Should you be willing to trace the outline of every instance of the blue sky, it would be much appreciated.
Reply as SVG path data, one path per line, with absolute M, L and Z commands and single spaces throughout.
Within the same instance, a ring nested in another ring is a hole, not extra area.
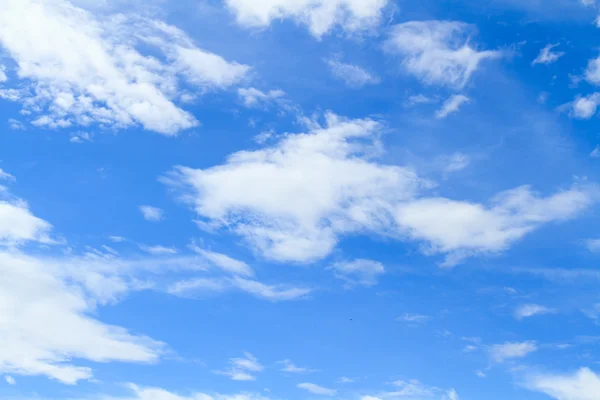
M 600 400 L 599 299 L 600 213 L 598 109 L 600 101 L 599 5 L 593 0 L 495 1 L 309 0 L 0 0 L 0 391 L 0 398 L 11 400 L 459 400 Z

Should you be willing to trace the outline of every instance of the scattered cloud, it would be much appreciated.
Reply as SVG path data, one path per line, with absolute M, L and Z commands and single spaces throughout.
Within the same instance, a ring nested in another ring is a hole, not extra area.
M 256 380 L 256 373 L 263 371 L 264 367 L 259 363 L 257 358 L 252 355 L 251 353 L 245 352 L 243 358 L 230 358 L 229 363 L 230 367 L 223 371 L 214 371 L 218 374 L 229 376 L 231 380 L 238 381 L 252 381 Z
M 588 368 L 583 368 L 571 374 L 557 375 L 559 374 L 537 374 L 528 376 L 525 381 L 524 385 L 531 390 L 546 394 L 552 398 L 558 400 L 592 400 L 596 399 L 600 390 L 600 376 Z
M 600 158 L 600 146 L 596 146 L 592 152 L 590 153 L 590 157 L 595 158 Z
M 388 396 L 393 397 L 406 397 L 410 398 L 427 397 L 433 396 L 437 390 L 436 388 L 427 387 L 417 380 L 403 381 L 405 380 L 398 380 L 392 383 L 396 388 L 393 392 L 387 393 Z
M 355 382 L 355 379 L 343 376 L 338 379 L 337 382 L 343 384 L 347 384 Z
M 301 383 L 296 386 L 299 388 L 309 392 L 310 393 L 315 395 L 330 396 L 334 396 L 338 393 L 337 392 L 336 390 L 327 388 L 317 385 L 313 383 Z
M 380 262 L 363 259 L 358 259 L 353 261 L 339 262 L 332 265 L 328 268 L 334 271 L 336 277 L 345 281 L 350 286 L 358 285 L 367 286 L 375 286 L 378 282 L 378 278 L 385 273 L 385 268 Z
M 438 110 L 436 114 L 436 118 L 441 119 L 446 118 L 449 114 L 455 113 L 459 111 L 462 105 L 470 102 L 470 99 L 464 95 L 458 94 L 459 95 L 454 95 L 449 98 L 443 103 L 442 108 Z
M 420 93 L 421 94 L 413 95 L 409 96 L 406 103 L 407 106 L 411 107 L 422 104 L 430 104 L 437 103 L 439 102 L 439 98 L 435 97 L 429 97 L 424 95 Z
M 520 319 L 528 318 L 534 316 L 548 314 L 552 314 L 557 312 L 557 310 L 536 304 L 525 304 L 518 307 L 515 311 L 515 318 Z
M 243 26 L 253 28 L 267 27 L 272 21 L 286 18 L 290 18 L 303 25 L 307 25 L 310 31 L 315 37 L 320 38 L 336 26 L 349 33 L 355 33 L 371 29 L 379 24 L 382 11 L 387 4 L 388 0 L 273 0 L 266 2 L 257 2 L 253 0 L 224 0 L 230 10 L 234 12 L 238 23 Z
M 559 45 L 557 44 L 549 44 L 543 48 L 540 52 L 538 56 L 536 57 L 532 63 L 532 65 L 541 64 L 551 64 L 557 61 L 566 54 L 563 52 L 556 52 L 551 50 Z
M 140 206 L 139 208 L 144 218 L 148 221 L 152 222 L 156 222 L 160 221 L 164 219 L 164 212 L 159 208 L 151 206 L 145 205 L 144 206 Z
M 490 350 L 490 354 L 493 360 L 498 363 L 502 363 L 507 360 L 512 359 L 518 358 L 522 358 L 533 352 L 537 350 L 536 342 L 531 341 L 525 342 L 517 342 L 500 344 L 491 346 Z
M 267 92 L 263 92 L 255 88 L 252 87 L 248 88 L 238 88 L 238 94 L 242 100 L 244 106 L 249 108 L 254 107 L 267 107 L 270 103 L 274 103 L 281 104 L 282 99 L 286 96 L 285 92 L 278 90 L 271 90 Z
M 597 253 L 595 252 L 600 252 L 600 239 L 589 239 L 584 242 L 584 243 L 587 249 L 591 252 Z
M 330 59 L 327 63 L 333 76 L 337 79 L 343 81 L 348 87 L 355 88 L 360 88 L 366 85 L 380 83 L 380 79 L 361 67 L 356 65 L 344 63 L 338 60 Z
M 442 163 L 443 165 L 443 169 L 445 173 L 451 173 L 460 171 L 466 169 L 470 165 L 471 159 L 468 155 L 461 153 L 455 153 L 449 156 L 441 158 Z
M 402 316 L 397 318 L 398 321 L 402 321 L 407 323 L 407 325 L 411 326 L 415 326 L 424 324 L 431 320 L 431 317 L 426 315 L 418 314 L 411 314 L 407 313 Z
M 388 52 L 398 54 L 403 57 L 403 67 L 426 84 L 462 88 L 467 84 L 473 74 L 479 67 L 483 60 L 498 58 L 502 55 L 497 51 L 479 51 L 471 47 L 472 40 L 470 38 L 474 31 L 473 26 L 464 23 L 452 21 L 437 21 L 412 21 L 394 26 L 385 46 Z
M 600 93 L 594 93 L 587 96 L 581 97 L 577 97 L 572 103 L 571 115 L 575 118 L 580 119 L 589 119 L 595 115 L 596 115 L 598 105 L 600 105 Z
M 14 385 L 16 384 L 16 380 L 11 376 L 5 376 L 5 381 L 8 382 L 6 383 L 10 385 Z
M 290 360 L 287 359 L 279 362 L 282 366 L 281 372 L 300 374 L 306 373 L 315 372 L 315 370 L 303 367 L 299 367 L 293 364 Z
M 185 395 L 171 392 L 161 388 L 151 387 L 142 387 L 132 384 L 128 384 L 126 387 L 132 394 L 125 397 L 104 396 L 100 397 L 104 400 L 270 400 L 268 398 L 256 393 L 250 393 L 246 392 L 234 394 L 222 394 L 195 392 L 189 393 Z
M 80 132 L 71 135 L 70 142 L 74 143 L 81 144 L 85 142 L 91 142 L 93 138 L 94 135 L 90 133 L 86 132 Z

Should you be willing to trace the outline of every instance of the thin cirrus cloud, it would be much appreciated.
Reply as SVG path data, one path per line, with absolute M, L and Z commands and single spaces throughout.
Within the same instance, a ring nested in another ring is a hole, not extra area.
M 357 285 L 366 286 L 375 286 L 378 282 L 378 278 L 385 273 L 385 267 L 379 262 L 371 260 L 361 259 L 335 263 L 329 267 L 334 273 L 337 278 L 345 281 L 349 287 Z
M 566 54 L 563 52 L 557 52 L 552 50 L 559 45 L 558 44 L 549 44 L 543 48 L 540 52 L 538 56 L 536 57 L 532 63 L 532 65 L 541 64 L 550 64 L 554 63 L 560 59 L 560 58 Z
M 329 255 L 344 236 L 366 233 L 377 233 L 395 238 L 427 243 L 426 253 L 445 255 L 444 266 L 454 266 L 469 257 L 502 251 L 531 232 L 550 222 L 570 220 L 578 216 L 596 201 L 595 186 L 577 186 L 546 196 L 536 193 L 527 185 L 497 193 L 487 204 L 427 195 L 433 182 L 420 178 L 412 168 L 378 163 L 378 139 L 383 127 L 381 123 L 370 119 L 346 119 L 328 112 L 324 126 L 314 123 L 308 133 L 285 135 L 273 145 L 250 151 L 243 151 L 230 155 L 224 164 L 205 169 L 196 169 L 180 166 L 161 178 L 162 182 L 177 189 L 205 224 L 213 229 L 226 228 L 243 237 L 250 246 L 269 259 L 281 262 L 307 263 L 322 259 Z
M 334 59 L 329 59 L 327 62 L 333 77 L 344 82 L 348 87 L 355 88 L 360 88 L 367 85 L 380 83 L 380 79 L 363 68 L 359 66 L 342 62 Z
M 54 128 L 97 124 L 122 128 L 140 125 L 145 129 L 167 135 L 171 135 L 199 124 L 193 116 L 175 104 L 181 80 L 202 88 L 225 88 L 241 81 L 249 70 L 248 66 L 225 60 L 219 56 L 196 47 L 191 39 L 177 28 L 154 20 L 120 14 L 104 18 L 96 16 L 66 0 L 49 2 L 38 0 L 6 0 L 0 4 L 0 45 L 16 63 L 19 82 L 26 84 L 18 89 L 9 88 L 0 92 L 0 96 L 22 103 L 26 113 L 31 113 L 36 126 Z M 135 46 L 150 45 L 163 52 L 162 59 L 143 55 Z M 44 46 L 51 41 L 54 46 Z M 5 84 L 14 83 L 10 79 Z
M 405 70 L 419 79 L 425 84 L 461 88 L 465 86 L 483 61 L 500 58 L 502 52 L 486 50 L 480 51 L 470 46 L 473 41 L 468 38 L 474 30 L 472 26 L 465 23 L 453 21 L 412 21 L 393 26 L 385 45 L 386 51 L 391 54 L 398 54 L 402 59 L 402 65 Z
M 337 394 L 337 390 L 328 388 L 312 383 L 301 383 L 297 385 L 297 387 L 315 395 L 328 396 L 334 396 Z
M 442 107 L 438 110 L 436 114 L 436 118 L 441 119 L 445 118 L 449 115 L 458 112 L 463 105 L 470 102 L 470 100 L 466 95 L 457 94 L 459 95 L 454 95 L 449 98 L 443 103 Z
M 270 0 L 266 1 L 244 0 L 225 0 L 226 5 L 235 14 L 236 20 L 240 25 L 251 28 L 261 28 L 269 26 L 273 21 L 283 19 L 291 19 L 302 25 L 306 25 L 313 36 L 319 38 L 331 31 L 336 26 L 349 33 L 357 33 L 369 30 L 377 26 L 380 22 L 383 10 L 388 5 L 388 0 Z
M 252 381 L 256 380 L 256 374 L 260 372 L 264 369 L 264 366 L 259 363 L 258 359 L 251 354 L 252 353 L 244 352 L 244 357 L 236 358 L 231 358 L 229 361 L 229 366 L 226 370 L 213 371 L 217 374 L 229 376 L 231 380 L 238 381 Z
M 557 312 L 557 310 L 544 306 L 537 304 L 525 304 L 520 306 L 516 309 L 514 314 L 516 318 L 520 320 L 525 318 L 529 318 L 535 316 L 543 315 L 548 314 L 553 314 Z

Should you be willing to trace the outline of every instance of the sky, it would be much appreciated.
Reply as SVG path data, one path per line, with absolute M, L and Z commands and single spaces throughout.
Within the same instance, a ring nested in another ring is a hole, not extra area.
M 0 398 L 8 400 L 583 400 L 600 400 L 600 235 L 597 228 L 600 221 L 600 3 L 589 0 L 0 0 Z

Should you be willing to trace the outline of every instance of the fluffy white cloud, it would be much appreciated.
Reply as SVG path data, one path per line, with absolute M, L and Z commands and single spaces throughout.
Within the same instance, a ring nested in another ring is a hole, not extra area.
M 10 385 L 14 385 L 16 384 L 16 380 L 13 377 L 9 376 L 5 376 L 5 381 Z
M 24 242 L 33 241 L 44 243 L 51 243 L 52 241 L 49 234 L 52 227 L 49 223 L 33 215 L 25 202 L 18 200 L 11 201 L 5 200 L 0 200 L 0 246 L 12 245 L 16 245 Z
M 600 392 L 600 376 L 594 372 L 587 368 L 583 368 L 572 374 L 559 375 L 555 374 L 540 374 L 531 376 L 526 379 L 526 386 L 532 390 L 543 393 L 557 400 L 597 400 Z
M 578 97 L 573 101 L 572 106 L 571 115 L 576 118 L 581 119 L 588 119 L 594 116 L 596 113 L 598 105 L 600 105 L 600 93 L 594 93 L 587 96 L 582 97 Z
M 327 60 L 327 62 L 333 76 L 338 79 L 344 81 L 346 85 L 352 88 L 359 88 L 369 84 L 377 84 L 381 81 L 379 78 L 373 75 L 360 66 L 344 63 L 337 60 Z
M 287 135 L 274 146 L 255 151 L 241 151 L 230 156 L 226 164 L 204 170 L 179 167 L 163 180 L 170 185 L 179 186 L 186 191 L 185 199 L 189 200 L 199 215 L 215 226 L 229 226 L 269 258 L 281 261 L 309 262 L 327 256 L 336 244 L 338 235 L 368 228 L 375 228 L 389 223 L 389 205 L 395 201 L 412 197 L 418 183 L 417 177 L 410 169 L 392 166 L 382 166 L 368 160 L 377 148 L 369 143 L 376 139 L 381 125 L 374 120 L 347 120 L 328 113 L 326 125 L 305 134 Z
M 473 30 L 472 26 L 464 23 L 452 21 L 412 21 L 394 26 L 385 46 L 388 52 L 398 54 L 403 57 L 403 67 L 425 83 L 460 88 L 465 86 L 482 61 L 500 57 L 501 53 L 497 51 L 479 51 L 470 46 L 472 41 L 468 39 Z
M 296 386 L 299 388 L 305 390 L 312 394 L 326 396 L 335 396 L 337 393 L 337 391 L 333 389 L 326 388 L 313 383 L 301 383 Z
M 143 216 L 147 221 L 156 222 L 160 221 L 164 219 L 164 212 L 159 208 L 147 205 L 144 205 L 139 207 L 139 209 Z
M 0 45 L 17 63 L 17 74 L 26 87 L 13 93 L 12 99 L 22 101 L 25 109 L 38 117 L 32 122 L 36 125 L 54 128 L 82 125 L 99 124 L 103 126 L 126 127 L 136 125 L 164 134 L 172 134 L 197 125 L 195 118 L 175 104 L 180 76 L 201 87 L 223 87 L 238 82 L 248 70 L 247 66 L 227 62 L 220 57 L 197 48 L 188 37 L 176 28 L 157 21 L 122 15 L 96 16 L 66 0 L 45 1 L 41 0 L 7 0 L 0 3 Z M 155 46 L 164 53 L 162 59 L 144 55 L 136 47 L 141 44 Z
M 491 346 L 490 350 L 490 354 L 492 358 L 495 362 L 501 363 L 509 359 L 522 358 L 533 352 L 535 352 L 537 349 L 536 343 L 532 341 L 524 342 L 507 343 L 495 345 Z
M 515 318 L 520 319 L 531 317 L 538 315 L 550 314 L 558 312 L 557 310 L 536 304 L 525 304 L 518 307 L 515 311 Z
M 182 199 L 187 201 L 201 218 L 201 222 L 215 229 L 225 227 L 244 237 L 249 244 L 268 258 L 279 261 L 310 262 L 324 258 L 331 253 L 341 236 L 369 232 L 395 237 L 400 240 L 409 239 L 423 241 L 428 244 L 425 249 L 429 254 L 439 253 L 447 256 L 446 265 L 452 266 L 464 258 L 482 253 L 502 251 L 517 240 L 546 223 L 574 218 L 596 200 L 595 189 L 586 187 L 576 187 L 545 197 L 525 186 L 502 192 L 492 198 L 488 205 L 439 197 L 427 197 L 426 192 L 432 183 L 419 177 L 411 168 L 378 163 L 377 157 L 381 150 L 378 138 L 383 125 L 371 119 L 348 120 L 329 113 L 324 126 L 316 126 L 308 133 L 283 135 L 275 145 L 254 151 L 242 151 L 232 154 L 225 164 L 202 170 L 178 166 L 161 181 L 182 191 Z
M 470 99 L 466 96 L 460 94 L 454 95 L 447 99 L 443 104 L 440 110 L 437 111 L 436 116 L 439 120 L 447 117 L 448 115 L 459 111 L 462 105 L 470 102 Z
M 389 1 L 387 0 L 248 0 L 225 0 L 226 5 L 235 13 L 238 24 L 248 27 L 267 27 L 272 21 L 285 18 L 289 18 L 306 25 L 314 36 L 319 38 L 337 26 L 350 33 L 363 31 L 375 27 L 380 21 L 382 11 Z
M 335 274 L 335 276 L 346 281 L 349 286 L 357 285 L 372 286 L 377 284 L 379 276 L 385 273 L 385 269 L 382 263 L 376 261 L 363 259 L 358 259 L 353 261 L 339 262 L 334 264 L 329 268 L 333 270 Z
M 74 365 L 73 359 L 84 359 L 96 362 L 153 362 L 158 359 L 163 345 L 147 338 L 133 335 L 122 328 L 105 324 L 91 316 L 97 305 L 110 300 L 128 290 L 126 281 L 116 278 L 110 278 L 94 269 L 98 264 L 85 259 L 42 259 L 30 257 L 18 252 L 6 251 L 0 253 L 0 337 L 4 348 L 0 355 L 0 372 L 25 375 L 44 375 L 68 384 L 92 377 L 92 368 Z M 112 268 L 111 263 L 104 263 L 101 268 Z
M 532 65 L 539 64 L 550 64 L 555 62 L 566 54 L 563 52 L 556 52 L 552 50 L 554 48 L 558 46 L 558 44 L 549 44 L 544 47 L 536 58 L 532 63 Z
M 258 361 L 258 359 L 246 351 L 243 358 L 233 358 L 228 361 L 230 366 L 228 369 L 221 371 L 215 371 L 215 373 L 229 376 L 232 380 L 239 381 L 252 381 L 256 380 L 255 374 L 262 371 L 264 368 Z

